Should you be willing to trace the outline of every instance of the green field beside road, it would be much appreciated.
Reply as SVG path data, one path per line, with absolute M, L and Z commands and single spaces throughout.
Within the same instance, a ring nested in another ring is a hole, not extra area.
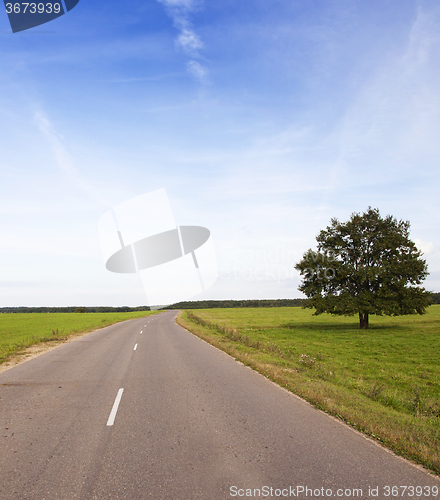
M 28 347 L 41 342 L 56 341 L 63 340 L 74 334 L 91 331 L 100 328 L 122 321 L 130 319 L 143 317 L 156 313 L 142 311 L 115 313 L 111 312 L 103 313 L 6 313 L 0 314 L 0 363 L 4 362 Z
M 179 316 L 178 322 L 189 330 L 307 400 L 319 408 L 337 417 L 380 442 L 397 453 L 413 460 L 440 474 L 440 305 L 431 305 L 426 314 L 396 317 L 372 316 L 369 330 L 360 330 L 358 317 L 337 317 L 326 315 L 313 316 L 313 311 L 295 308 L 208 309 L 185 311 Z

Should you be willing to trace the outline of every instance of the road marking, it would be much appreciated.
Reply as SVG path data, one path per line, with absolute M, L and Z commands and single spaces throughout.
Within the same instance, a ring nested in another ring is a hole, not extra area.
M 136 350 L 138 345 L 137 342 L 134 347 L 134 350 Z
M 121 400 L 122 394 L 124 390 L 122 387 L 118 392 L 110 414 L 107 422 L 107 426 L 112 426 L 114 423 L 119 404 Z
M 144 331 L 140 331 L 140 334 L 144 333 L 142 332 Z

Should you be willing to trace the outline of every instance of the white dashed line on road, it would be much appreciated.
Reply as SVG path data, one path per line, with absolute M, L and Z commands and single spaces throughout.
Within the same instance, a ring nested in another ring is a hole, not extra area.
M 137 343 L 136 343 L 133 350 L 136 350 L 138 345 Z
M 122 387 L 118 392 L 107 422 L 107 426 L 112 426 L 114 423 L 119 404 L 121 400 L 122 394 L 124 390 Z

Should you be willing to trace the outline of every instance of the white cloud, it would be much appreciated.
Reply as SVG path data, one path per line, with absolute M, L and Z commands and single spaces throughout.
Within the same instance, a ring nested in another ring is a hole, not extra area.
M 189 18 L 191 11 L 193 11 L 199 3 L 193 0 L 157 0 L 164 5 L 169 15 L 172 18 L 174 26 L 181 31 L 175 40 L 176 46 L 182 49 L 184 53 L 193 59 L 201 57 L 200 51 L 203 47 L 203 43 L 201 39 L 193 29 Z M 194 76 L 202 83 L 205 81 L 208 72 L 206 68 L 196 61 L 192 60 L 187 65 L 189 72 Z
M 194 9 L 197 3 L 193 0 L 158 0 L 158 2 L 163 4 L 168 9 L 176 11 L 177 10 L 182 11 L 189 11 Z
M 184 52 L 190 55 L 198 55 L 198 50 L 202 48 L 203 44 L 200 39 L 200 37 L 191 30 L 186 28 L 183 28 L 179 36 L 175 40 L 176 44 L 182 48 Z
M 187 66 L 190 73 L 194 76 L 201 82 L 203 83 L 206 79 L 208 72 L 205 67 L 204 67 L 196 61 L 192 60 L 188 62 Z
M 422 241 L 421 239 L 415 238 L 414 242 L 419 250 L 423 252 L 424 255 L 428 255 L 433 253 L 435 248 L 435 246 L 433 242 L 427 241 Z

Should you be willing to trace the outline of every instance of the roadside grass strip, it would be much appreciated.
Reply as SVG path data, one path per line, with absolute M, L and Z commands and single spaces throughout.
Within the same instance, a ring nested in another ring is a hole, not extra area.
M 0 313 L 0 364 L 17 355 L 22 354 L 26 348 L 39 343 L 46 342 L 62 341 L 75 334 L 88 332 L 130 319 L 145 317 L 158 312 L 135 311 L 133 312 L 111 313 Z
M 424 466 L 440 475 L 440 305 L 431 305 L 423 316 L 382 317 L 372 316 L 370 329 L 360 331 L 358 317 L 335 317 L 328 315 L 313 316 L 313 311 L 293 307 L 273 308 L 249 308 L 207 309 L 184 311 L 178 317 L 178 323 L 205 340 L 326 412 L 342 420 L 395 452 Z

